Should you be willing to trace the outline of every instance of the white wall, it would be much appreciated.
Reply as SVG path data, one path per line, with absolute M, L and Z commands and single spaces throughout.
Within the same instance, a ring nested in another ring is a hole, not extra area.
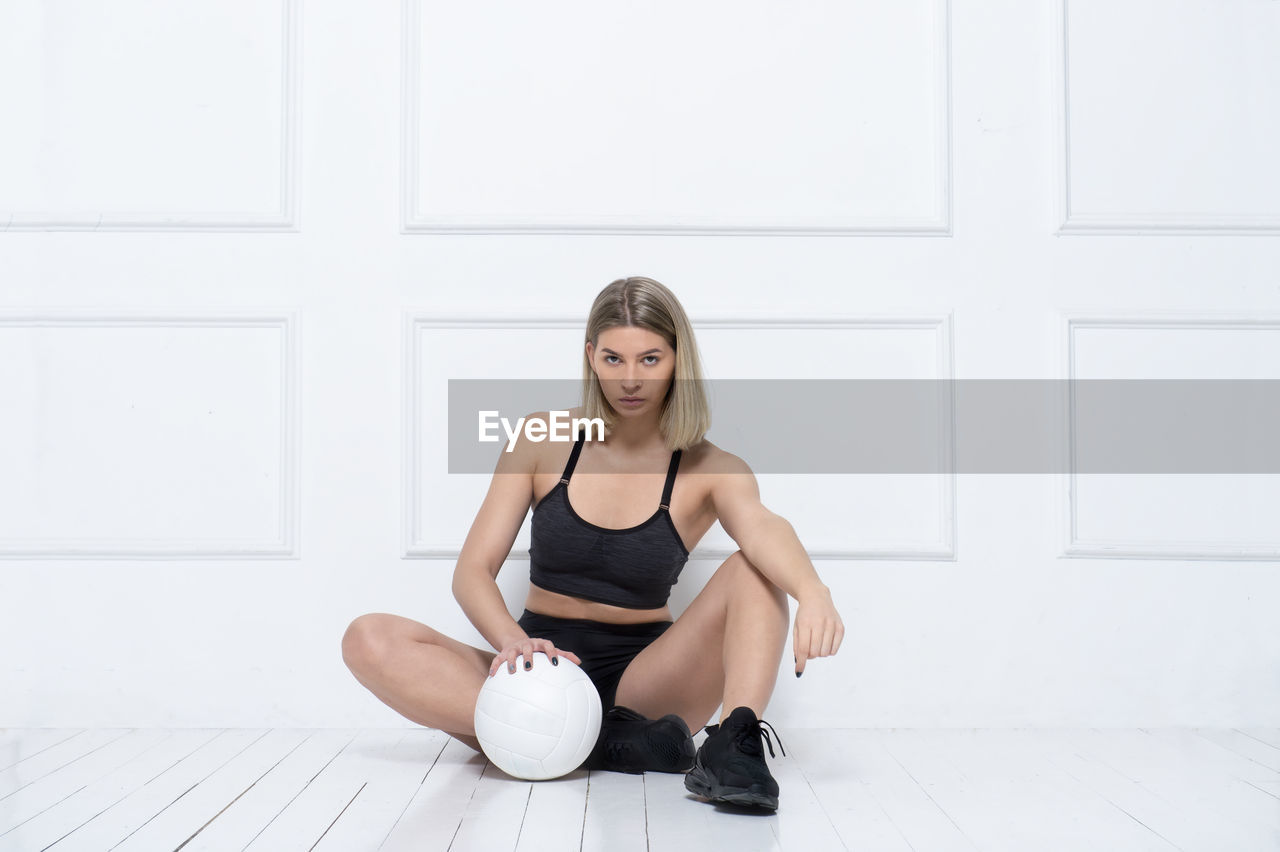
M 449 477 L 412 452 L 410 403 L 452 374 L 429 352 L 517 354 L 530 339 L 555 350 L 610 279 L 647 274 L 673 287 L 692 316 L 714 377 L 759 375 L 971 378 L 1274 377 L 1280 362 L 1280 58 L 1280 6 L 1247 2 L 1025 2 L 524 4 L 219 2 L 162 9 L 125 0 L 110 7 L 19 1 L 0 9 L 0 223 L 0 725 L 407 725 L 356 684 L 340 662 L 339 639 L 349 619 L 365 611 L 395 611 L 482 645 L 448 593 L 452 560 L 479 499 L 483 477 Z M 1112 477 L 979 473 L 943 479 L 760 478 L 765 502 L 796 524 L 847 623 L 844 648 L 795 679 L 785 658 L 769 717 L 780 726 L 1276 725 L 1280 699 L 1278 477 Z M 677 615 L 732 545 L 717 529 L 691 561 L 672 598 Z M 518 613 L 528 564 L 514 555 L 499 580 Z M 547 319 L 517 333 L 511 318 Z

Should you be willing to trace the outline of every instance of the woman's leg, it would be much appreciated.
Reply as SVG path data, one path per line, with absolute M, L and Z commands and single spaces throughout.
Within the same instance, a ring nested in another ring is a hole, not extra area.
M 740 550 L 733 553 L 719 568 L 674 624 L 630 662 L 618 686 L 616 702 L 654 719 L 671 712 L 681 716 L 695 733 L 706 723 L 719 703 L 724 705 L 720 721 L 738 706 L 749 706 L 760 719 L 772 694 L 790 623 L 789 596 L 756 569 Z
M 474 734 L 474 708 L 495 653 L 467 645 L 418 622 L 395 615 L 376 613 L 359 616 L 350 624 L 342 640 L 342 658 L 358 681 L 394 710 L 418 724 L 444 731 L 477 751 L 482 750 Z

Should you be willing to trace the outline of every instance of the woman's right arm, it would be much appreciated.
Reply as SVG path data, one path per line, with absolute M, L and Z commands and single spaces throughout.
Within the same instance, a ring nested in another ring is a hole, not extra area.
M 510 615 L 496 583 L 496 577 L 511 549 L 532 499 L 534 472 L 536 468 L 535 448 L 521 435 L 511 452 L 501 451 L 489 488 L 463 544 L 453 576 L 452 592 L 469 620 L 494 648 L 501 649 L 514 639 L 525 638 L 526 634 Z
M 491 674 L 504 658 L 513 665 L 520 647 L 554 652 L 554 646 L 545 640 L 531 640 L 509 612 L 496 582 L 497 575 L 509 553 L 532 501 L 537 448 L 521 435 L 511 452 L 501 451 L 489 489 L 463 544 L 453 576 L 452 592 L 467 617 L 482 635 L 500 654 L 493 662 Z M 581 662 L 573 652 L 561 652 L 576 663 Z M 548 417 L 548 412 L 538 412 L 528 417 Z

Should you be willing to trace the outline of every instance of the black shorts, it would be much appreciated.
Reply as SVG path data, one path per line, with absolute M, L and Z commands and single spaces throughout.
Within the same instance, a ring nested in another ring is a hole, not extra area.
M 602 700 L 602 712 L 614 706 L 617 687 L 625 669 L 633 658 L 672 625 L 673 621 L 658 621 L 630 624 L 618 624 L 585 619 L 567 619 L 532 612 L 525 609 L 517 622 L 530 638 L 542 638 L 550 640 L 558 650 L 571 651 L 581 659 L 581 667 L 596 686 Z

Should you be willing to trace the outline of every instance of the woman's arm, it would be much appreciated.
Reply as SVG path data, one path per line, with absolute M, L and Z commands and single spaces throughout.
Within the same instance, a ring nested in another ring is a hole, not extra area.
M 829 588 L 822 582 L 790 523 L 762 505 L 755 477 L 749 466 L 738 457 L 728 454 L 731 463 L 723 475 L 714 476 L 711 497 L 717 518 L 750 562 L 775 584 L 798 601 L 793 640 L 798 676 L 802 675 L 807 658 L 831 655 L 838 651 L 845 629 L 832 601 Z
M 533 475 L 536 469 L 535 447 L 521 436 L 510 453 L 501 451 L 489 489 L 464 542 L 453 574 L 452 592 L 468 619 L 495 649 L 501 650 L 514 641 L 528 637 L 509 612 L 496 582 L 496 577 L 509 553 L 529 508 L 533 493 Z M 546 412 L 528 415 L 545 417 Z
M 460 559 L 453 578 L 452 589 L 455 598 L 470 621 L 495 650 L 501 650 L 513 642 L 528 636 L 507 610 L 505 602 L 492 576 L 485 576 L 484 571 L 465 567 L 465 563 Z

